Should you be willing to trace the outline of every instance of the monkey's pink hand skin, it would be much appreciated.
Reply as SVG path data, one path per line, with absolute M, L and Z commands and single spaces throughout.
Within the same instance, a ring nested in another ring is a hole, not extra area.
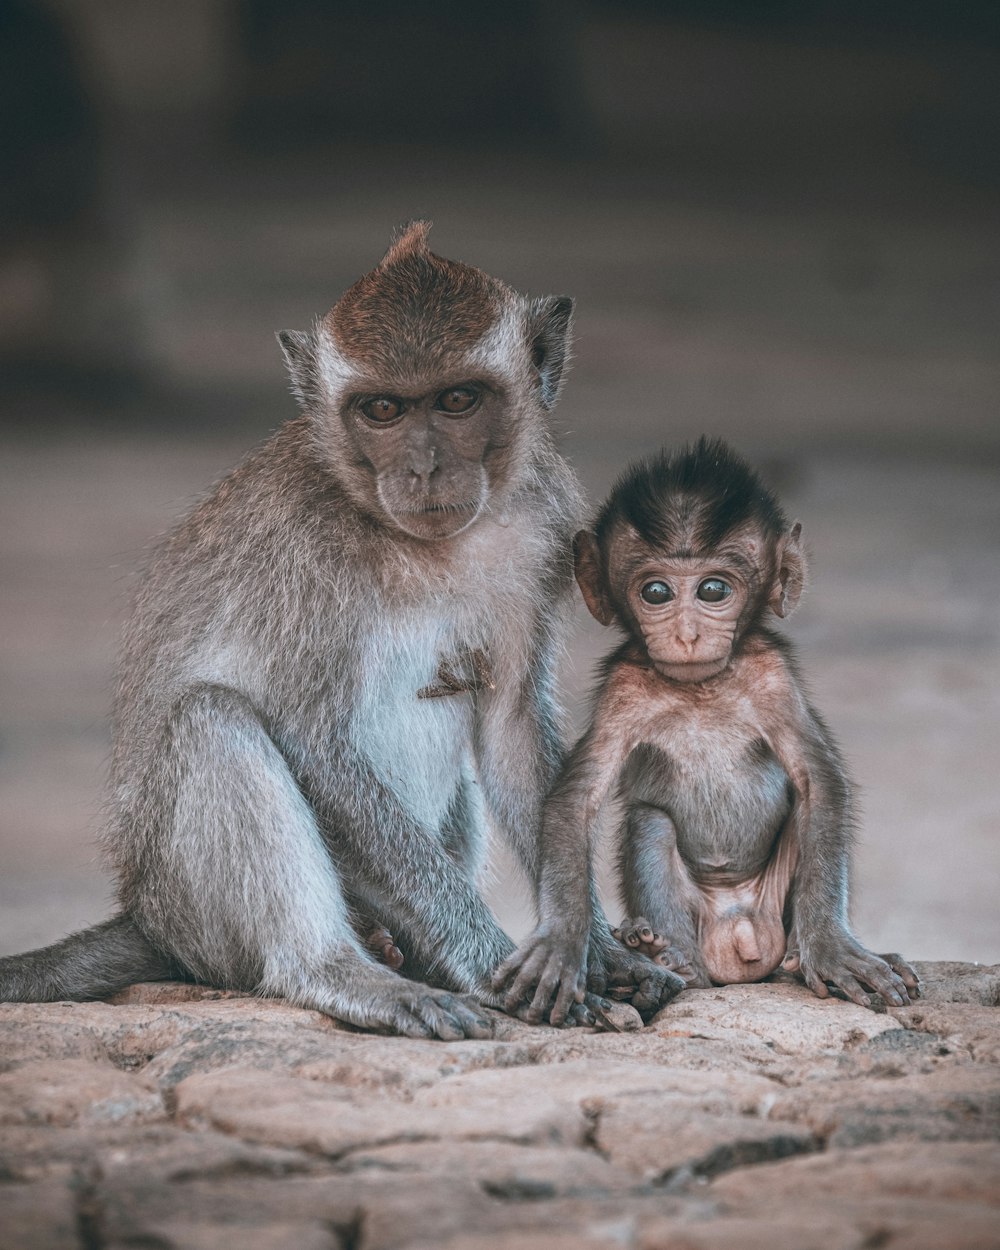
M 904 1006 L 918 998 L 920 993 L 919 978 L 910 965 L 897 954 L 876 955 L 865 949 L 847 931 L 815 939 L 809 944 L 802 942 L 789 952 L 782 964 L 786 971 L 799 972 L 808 987 L 821 999 L 829 996 L 831 986 L 859 1005 L 869 1007 L 873 1005 L 864 987 L 874 991 L 889 1005 Z
M 581 938 L 548 931 L 540 926 L 494 973 L 492 983 L 494 990 L 503 993 L 503 1004 L 506 1011 L 532 1023 L 547 1021 L 556 1027 L 568 1022 L 594 1023 L 585 1016 L 590 1014 L 584 1006 L 586 990 L 587 934 Z

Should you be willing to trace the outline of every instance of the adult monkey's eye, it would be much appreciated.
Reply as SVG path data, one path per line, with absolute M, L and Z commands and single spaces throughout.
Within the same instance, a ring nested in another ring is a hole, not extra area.
M 402 415 L 404 409 L 401 401 L 393 397 L 387 396 L 379 396 L 363 402 L 360 406 L 363 413 L 368 420 L 376 424 L 388 424 L 393 422 Z
M 664 582 L 659 580 L 654 580 L 643 585 L 640 591 L 640 596 L 647 604 L 656 605 L 662 604 L 674 598 L 671 588 Z
M 726 582 L 719 578 L 707 578 L 700 583 L 697 589 L 697 598 L 705 602 L 712 603 L 720 602 L 728 598 L 732 593 L 732 587 Z
M 479 402 L 480 394 L 477 390 L 470 387 L 456 387 L 442 392 L 435 401 L 435 408 L 449 415 L 463 415 L 472 411 Z

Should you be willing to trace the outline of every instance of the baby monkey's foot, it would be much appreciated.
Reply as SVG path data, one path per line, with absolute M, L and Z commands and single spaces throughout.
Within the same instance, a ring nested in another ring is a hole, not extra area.
M 395 971 L 399 970 L 403 966 L 404 958 L 403 953 L 395 943 L 394 937 L 385 927 L 377 926 L 370 930 L 364 940 L 364 945 L 379 961 Z
M 662 935 L 654 931 L 647 920 L 642 917 L 624 919 L 618 927 L 611 929 L 612 936 L 628 948 L 655 960 L 668 945 L 667 939 Z
M 630 1002 L 643 1018 L 649 1018 L 669 1002 L 687 986 L 684 978 L 657 958 L 652 960 L 638 949 L 627 946 L 622 940 L 608 942 L 598 940 L 593 945 L 588 973 L 588 988 L 611 999 Z
M 671 944 L 667 937 L 655 931 L 644 917 L 625 918 L 618 927 L 610 929 L 612 936 L 627 948 L 646 957 L 678 974 L 689 985 L 700 983 L 708 984 L 707 977 L 703 977 L 702 970 L 697 963 L 687 952 Z

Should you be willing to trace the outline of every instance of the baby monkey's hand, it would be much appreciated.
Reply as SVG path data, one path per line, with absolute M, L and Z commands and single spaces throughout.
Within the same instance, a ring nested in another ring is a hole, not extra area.
M 502 993 L 504 1010 L 531 1023 L 539 1023 L 547 1019 L 553 1025 L 558 1026 L 567 1023 L 594 1024 L 593 1016 L 584 1005 L 588 938 L 586 934 L 581 937 L 552 933 L 543 924 L 494 972 L 492 979 L 493 989 Z
M 877 955 L 869 951 L 844 930 L 835 930 L 830 934 L 815 935 L 810 942 L 793 940 L 782 965 L 786 970 L 799 973 L 816 995 L 822 998 L 828 997 L 832 986 L 850 1000 L 862 1006 L 869 1007 L 875 1006 L 864 987 L 877 992 L 887 1005 L 902 1006 L 912 1004 L 920 995 L 920 982 L 915 970 L 898 954 Z

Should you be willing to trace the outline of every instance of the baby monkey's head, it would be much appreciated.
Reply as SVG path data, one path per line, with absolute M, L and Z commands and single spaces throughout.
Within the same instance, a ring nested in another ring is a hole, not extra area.
M 746 462 L 722 441 L 701 438 L 695 446 L 635 463 L 621 475 L 598 515 L 592 532 L 582 530 L 574 540 L 577 579 L 590 612 L 604 625 L 616 623 L 636 638 L 661 676 L 678 682 L 701 682 L 725 670 L 743 638 L 769 612 L 785 618 L 797 604 L 807 575 L 798 522 L 790 527 L 776 499 Z

